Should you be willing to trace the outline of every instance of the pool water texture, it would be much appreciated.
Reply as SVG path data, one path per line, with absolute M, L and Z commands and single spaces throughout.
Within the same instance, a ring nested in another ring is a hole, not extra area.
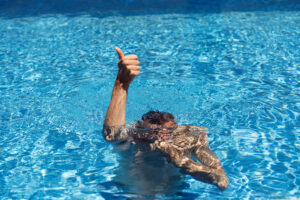
M 0 199 L 282 199 L 300 199 L 300 151 L 299 122 L 300 104 L 299 100 L 300 24 L 299 4 L 294 1 L 287 1 L 294 10 L 263 7 L 249 10 L 192 10 L 193 5 L 184 10 L 177 9 L 156 11 L 137 9 L 127 13 L 104 9 L 92 14 L 86 9 L 82 12 L 47 11 L 39 13 L 33 7 L 23 12 L 18 3 L 16 8 L 7 1 L 0 1 L 4 7 L 0 18 Z M 231 183 L 226 191 L 219 191 L 215 186 L 196 181 L 191 176 L 183 175 L 174 189 L 166 184 L 150 193 L 142 190 L 130 180 L 121 183 L 115 180 L 121 166 L 122 158 L 102 136 L 102 127 L 117 70 L 117 55 L 113 48 L 116 44 L 127 54 L 138 54 L 141 65 L 141 73 L 130 87 L 127 108 L 127 124 L 133 123 L 152 108 L 172 112 L 180 124 L 190 124 L 208 127 L 210 146 L 220 159 Z M 129 5 L 132 1 L 124 1 Z

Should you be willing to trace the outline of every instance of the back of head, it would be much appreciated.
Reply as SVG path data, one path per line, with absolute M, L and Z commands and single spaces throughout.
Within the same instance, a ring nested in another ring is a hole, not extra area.
M 153 142 L 157 140 L 162 141 L 166 140 L 172 136 L 174 131 L 177 127 L 177 123 L 174 118 L 172 114 L 166 112 L 154 111 L 150 111 L 148 112 L 142 116 L 142 120 L 138 121 L 136 125 L 137 130 L 133 132 L 133 136 L 134 138 L 150 142 Z
M 155 111 L 150 111 L 143 115 L 142 118 L 143 121 L 146 127 L 153 129 L 173 129 L 177 127 L 177 121 L 176 123 L 174 116 L 170 113 L 166 112 L 162 112 L 157 110 Z

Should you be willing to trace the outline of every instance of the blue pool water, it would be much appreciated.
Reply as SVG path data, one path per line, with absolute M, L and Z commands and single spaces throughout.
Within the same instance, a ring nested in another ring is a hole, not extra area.
M 163 8 L 163 1 L 148 3 L 149 9 L 142 9 L 146 1 L 113 1 L 109 3 L 97 4 L 92 1 L 44 1 L 33 1 L 28 5 L 21 1 L 1 1 L 0 8 L 0 199 L 157 199 L 257 199 L 300 198 L 300 145 L 299 126 L 300 100 L 299 96 L 300 40 L 300 11 L 298 1 L 274 1 L 270 4 L 253 1 L 246 5 L 244 1 L 213 1 L 209 5 L 202 1 L 169 1 L 171 9 Z M 121 157 L 102 137 L 102 127 L 117 69 L 117 56 L 113 48 L 116 44 L 126 52 L 138 54 L 142 66 L 141 74 L 130 87 L 127 111 L 127 123 L 132 123 L 150 109 L 157 109 L 173 113 L 180 124 L 191 124 L 209 127 L 210 146 L 220 159 L 231 183 L 226 191 L 220 191 L 214 186 L 199 182 L 188 176 L 183 176 L 172 189 L 166 186 L 147 194 L 129 180 L 121 183 L 117 181 L 121 165 Z

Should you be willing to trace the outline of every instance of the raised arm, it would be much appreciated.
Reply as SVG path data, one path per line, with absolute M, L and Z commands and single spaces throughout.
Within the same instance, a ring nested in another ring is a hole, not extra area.
M 126 106 L 128 89 L 130 84 L 134 79 L 140 72 L 140 68 L 138 59 L 136 55 L 126 55 L 125 57 L 121 49 L 117 47 L 114 47 L 119 56 L 119 61 L 118 63 L 119 69 L 114 85 L 110 103 L 107 111 L 104 123 L 104 127 L 113 129 L 115 130 L 103 130 L 106 131 L 105 138 L 110 141 L 115 140 L 113 132 L 117 131 L 118 127 L 125 125 Z

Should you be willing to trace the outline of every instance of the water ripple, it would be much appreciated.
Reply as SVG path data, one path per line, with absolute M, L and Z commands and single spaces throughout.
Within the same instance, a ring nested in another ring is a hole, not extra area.
M 112 199 L 165 198 L 174 199 L 259 198 L 298 198 L 300 181 L 299 141 L 299 54 L 299 33 L 299 12 L 257 12 L 196 13 L 166 14 L 116 15 L 100 17 L 85 14 L 69 16 L 63 15 L 27 16 L 16 18 L 0 18 L 0 150 L 0 196 L 5 199 Z M 187 175 L 176 188 L 175 195 L 167 195 L 167 189 L 159 187 L 150 195 L 137 195 L 145 191 L 133 191 L 128 189 L 131 183 L 122 184 L 115 179 L 120 166 L 120 157 L 102 138 L 101 129 L 117 68 L 117 58 L 113 48 L 117 44 L 127 53 L 137 53 L 141 62 L 141 74 L 131 86 L 128 101 L 127 122 L 133 122 L 150 109 L 159 109 L 173 113 L 180 124 L 196 124 L 208 127 L 211 147 L 220 159 L 229 177 L 231 185 L 223 193 L 213 186 L 198 182 Z

